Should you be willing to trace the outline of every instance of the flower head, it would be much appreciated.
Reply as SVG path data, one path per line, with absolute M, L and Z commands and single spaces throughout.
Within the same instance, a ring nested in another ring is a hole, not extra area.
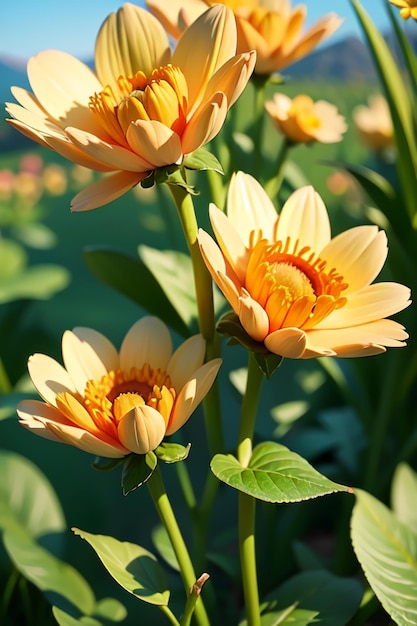
M 394 131 L 391 117 L 388 105 L 386 99 L 381 94 L 376 94 L 368 97 L 368 106 L 362 105 L 357 106 L 353 111 L 353 120 L 360 138 L 366 146 L 375 151 L 384 151 L 392 149 L 394 145 Z
M 291 358 L 309 358 L 321 356 L 353 357 L 381 353 L 388 347 L 402 346 L 408 335 L 399 323 L 384 318 L 405 308 L 410 304 L 408 287 L 395 283 L 372 283 L 384 264 L 387 253 L 386 235 L 375 226 L 358 226 L 331 238 L 329 219 L 324 203 L 312 187 L 301 188 L 291 195 L 278 217 L 271 201 L 259 183 L 248 174 L 239 173 L 232 179 L 228 193 L 228 217 L 213 204 L 210 208 L 210 219 L 218 244 L 204 231 L 199 232 L 199 244 L 206 264 L 214 280 L 227 298 L 247 335 L 272 353 Z
M 311 28 L 302 34 L 302 30 L 306 17 L 307 8 L 304 4 L 292 9 L 290 0 L 226 0 L 222 3 L 231 8 L 235 15 L 238 33 L 238 53 L 256 49 L 257 56 L 255 72 L 259 74 L 269 74 L 279 71 L 307 55 L 320 43 L 337 29 L 343 21 L 334 13 L 323 17 Z M 147 0 L 147 4 L 164 26 L 174 37 L 178 37 L 184 28 L 190 24 L 210 6 L 216 3 L 212 0 Z
M 265 108 L 280 131 L 292 142 L 303 142 L 307 143 L 315 141 L 323 143 L 333 143 L 341 141 L 347 128 L 344 118 L 338 112 L 335 106 L 323 100 L 315 102 L 307 95 L 299 95 L 292 99 L 284 94 L 274 94 L 273 99 L 265 102 Z
M 93 329 L 79 328 L 64 333 L 62 343 L 64 367 L 47 355 L 37 354 L 30 357 L 28 365 L 30 376 L 43 401 L 31 400 L 20 402 L 17 411 L 22 425 L 45 438 L 70 444 L 94 455 L 111 458 L 120 458 L 130 453 L 145 454 L 158 446 L 165 436 L 176 432 L 188 419 L 211 387 L 221 363 L 219 358 L 204 364 L 205 342 L 200 334 L 187 339 L 173 354 L 170 334 L 165 324 L 155 317 L 145 317 L 132 326 L 124 338 L 119 353 L 107 338 Z
M 31 138 L 76 163 L 100 171 L 113 173 L 79 193 L 73 201 L 73 210 L 89 210 L 110 202 L 127 191 L 157 168 L 181 164 L 185 156 L 210 141 L 221 129 L 228 110 L 243 90 L 253 70 L 256 54 L 248 52 L 236 56 L 236 27 L 232 12 L 224 6 L 214 6 L 185 31 L 172 55 L 167 35 L 156 18 L 142 8 L 126 3 L 121 9 L 107 18 L 98 34 L 95 51 L 96 74 L 71 55 L 56 51 L 44 51 L 29 60 L 27 71 L 33 93 L 13 87 L 12 92 L 19 104 L 8 103 L 9 123 Z
M 403 19 L 407 20 L 411 17 L 417 21 L 417 0 L 389 0 L 391 4 L 395 6 L 400 8 L 400 15 Z

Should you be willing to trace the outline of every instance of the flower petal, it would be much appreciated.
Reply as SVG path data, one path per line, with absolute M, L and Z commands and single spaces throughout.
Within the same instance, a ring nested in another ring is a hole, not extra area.
M 46 50 L 29 59 L 27 71 L 30 84 L 33 91 L 40 104 L 49 114 L 63 125 L 68 126 L 74 125 L 86 129 L 91 129 L 96 127 L 93 114 L 88 105 L 90 96 L 102 90 L 102 85 L 89 67 L 68 53 L 55 50 Z
M 171 357 L 167 366 L 167 372 L 170 376 L 172 385 L 178 392 L 188 380 L 192 377 L 194 373 L 204 362 L 206 343 L 202 335 L 199 334 L 191 337 L 181 344 Z
M 245 278 L 248 255 L 248 250 L 238 231 L 224 213 L 217 208 L 214 204 L 211 204 L 209 210 L 211 224 L 222 253 L 238 278 L 239 282 L 243 284 Z M 223 267 L 218 263 L 216 269 L 228 274 L 228 271 L 224 271 L 227 267 Z
M 97 37 L 95 51 L 95 62 L 98 75 L 103 85 L 110 85 L 115 93 L 118 93 L 118 79 L 120 75 L 129 76 L 141 71 L 148 77 L 155 68 L 169 64 L 170 57 L 170 48 L 168 38 L 161 24 L 146 10 L 130 3 L 124 3 L 122 7 L 116 12 L 111 13 L 103 23 Z
M 332 314 L 315 327 L 316 330 L 323 329 L 335 329 L 361 325 L 388 317 L 406 308 L 411 304 L 410 297 L 410 289 L 398 283 L 374 283 L 349 296 L 346 303 L 343 307 L 332 312 Z
M 292 241 L 299 240 L 298 250 L 308 245 L 313 252 L 320 252 L 325 245 L 330 241 L 330 224 L 326 208 L 323 201 L 317 192 L 310 186 L 305 186 L 292 193 L 284 205 L 279 217 L 277 232 L 277 239 L 284 241 L 290 236 Z
M 264 343 L 267 349 L 271 352 L 278 355 L 289 358 L 301 358 L 305 349 L 307 340 L 306 337 L 306 333 L 297 328 L 284 328 L 273 332 L 265 338 Z
M 209 142 L 219 133 L 224 123 L 227 112 L 227 100 L 225 94 L 218 93 L 213 96 L 211 101 L 202 105 L 193 115 L 186 127 L 181 140 L 183 153 L 188 154 Z
M 63 392 L 71 392 L 75 393 L 76 389 L 70 376 L 66 370 L 59 363 L 49 356 L 37 353 L 28 358 L 28 368 L 29 374 L 36 389 L 44 400 L 54 406 L 56 406 L 56 396 Z
M 145 161 L 150 164 L 149 170 L 181 162 L 182 157 L 182 150 L 180 138 L 176 133 L 159 121 L 152 120 L 146 121 L 138 120 L 129 126 L 126 135 L 127 140 L 132 149 Z
M 337 235 L 321 252 L 320 257 L 326 261 L 329 269 L 334 267 L 343 277 L 348 286 L 343 295 L 356 291 L 370 284 L 380 272 L 386 259 L 388 250 L 387 245 L 387 238 L 384 231 L 379 231 L 377 226 L 370 225 L 352 228 Z
M 122 418 L 118 425 L 118 436 L 123 445 L 130 451 L 136 454 L 145 454 L 157 448 L 165 436 L 165 431 L 166 425 L 163 416 L 155 409 L 146 405 L 141 405 L 133 408 Z
M 309 358 L 317 356 L 316 350 L 331 350 L 337 357 L 347 357 L 368 356 L 380 353 L 386 351 L 386 347 L 401 347 L 405 345 L 405 340 L 409 338 L 402 325 L 392 320 L 381 319 L 362 325 L 348 328 L 319 330 L 312 330 L 307 333 L 307 344 L 306 351 L 302 358 Z
M 267 314 L 260 304 L 247 295 L 243 295 L 239 297 L 239 309 L 238 316 L 243 327 L 250 337 L 251 337 L 256 341 L 262 342 L 265 338 L 269 329 L 269 320 Z
M 61 442 L 69 444 L 93 455 L 108 458 L 121 458 L 130 452 L 117 442 L 109 443 L 94 435 L 75 426 L 68 426 L 50 422 L 46 426 Z
M 116 370 L 119 366 L 119 357 L 118 352 L 110 340 L 106 338 L 103 334 L 93 329 L 84 327 L 77 327 L 72 330 L 73 333 L 80 341 L 85 342 L 90 345 L 104 366 L 107 371 Z
M 87 341 L 83 340 L 71 331 L 66 331 L 63 336 L 62 341 L 62 350 L 64 363 L 67 371 L 73 381 L 78 392 L 83 396 L 85 390 L 87 380 L 94 380 L 99 381 L 103 376 L 107 374 L 107 369 L 102 361 L 93 348 Z
M 167 435 L 172 434 L 181 428 L 191 415 L 205 396 L 211 387 L 216 377 L 222 362 L 222 359 L 213 359 L 198 369 L 193 376 L 193 378 L 186 383 L 177 397 L 166 432 Z
M 132 326 L 126 335 L 122 343 L 120 350 L 120 365 L 123 370 L 129 371 L 131 367 L 136 367 L 141 368 L 146 362 L 154 369 L 160 368 L 165 369 L 172 353 L 172 342 L 170 334 L 165 324 L 157 318 L 152 316 L 146 316 L 141 319 Z
M 239 97 L 246 86 L 254 70 L 256 58 L 256 54 L 253 50 L 233 57 L 221 67 L 216 72 L 211 78 L 208 83 L 205 92 L 204 100 L 208 99 L 212 93 L 220 91 L 226 95 L 227 101 L 227 107 L 230 108 Z
M 61 441 L 47 427 L 47 422 L 52 422 L 63 423 L 69 425 L 68 421 L 57 408 L 38 400 L 23 400 L 18 406 L 16 410 L 19 417 L 19 423 L 36 434 L 44 438 L 54 441 Z
M 109 203 L 121 196 L 134 187 L 141 180 L 146 177 L 147 173 L 127 172 L 119 172 L 105 177 L 97 182 L 89 186 L 80 192 L 72 199 L 71 206 L 71 210 L 77 212 L 92 210 Z
M 172 64 L 180 67 L 186 79 L 189 90 L 189 105 L 191 109 L 200 103 L 209 80 L 220 67 L 236 54 L 236 28 L 235 19 L 232 11 L 222 4 L 217 4 L 206 11 L 192 23 L 190 27 L 185 30 L 178 43 L 172 57 Z
M 237 231 L 245 245 L 249 248 L 250 242 L 250 235 L 251 231 L 256 231 L 260 233 L 259 237 L 262 238 L 272 239 L 273 229 L 278 217 L 276 210 L 270 198 L 258 181 L 250 175 L 243 172 L 238 172 L 233 174 L 228 188 L 227 205 L 227 215 L 231 223 Z

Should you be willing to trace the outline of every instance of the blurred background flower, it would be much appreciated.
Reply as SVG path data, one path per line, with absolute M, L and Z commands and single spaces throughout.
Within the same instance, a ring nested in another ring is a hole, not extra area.
M 368 97 L 368 106 L 364 105 L 359 105 L 354 108 L 352 115 L 355 126 L 359 137 L 364 144 L 370 149 L 374 151 L 389 151 L 393 149 L 394 145 L 394 130 L 388 105 L 386 100 L 382 94 L 375 94 Z

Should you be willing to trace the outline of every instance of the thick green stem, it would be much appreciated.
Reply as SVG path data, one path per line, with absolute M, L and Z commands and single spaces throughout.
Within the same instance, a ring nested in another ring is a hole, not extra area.
M 248 626 L 260 626 L 259 592 L 258 591 L 255 537 L 255 508 L 256 502 L 254 498 L 240 491 L 239 496 L 239 543 L 241 567 L 243 588 Z M 242 403 L 238 445 L 237 454 L 240 464 L 245 467 L 249 464 L 252 453 L 252 446 L 256 414 L 260 394 L 262 379 L 262 373 L 253 354 L 249 351 L 247 380 L 245 393 Z
M 159 516 L 168 534 L 170 541 L 178 562 L 187 597 L 196 580 L 195 572 L 186 546 L 165 489 L 161 473 L 158 465 L 147 483 L 151 496 Z M 195 604 L 195 615 L 196 621 L 199 626 L 209 626 L 209 620 L 202 599 Z

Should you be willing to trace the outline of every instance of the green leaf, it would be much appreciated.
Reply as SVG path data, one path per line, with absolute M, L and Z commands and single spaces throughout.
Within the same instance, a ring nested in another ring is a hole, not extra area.
M 61 609 L 55 606 L 54 606 L 52 610 L 53 615 L 60 626 L 103 626 L 103 623 L 92 617 L 86 616 L 74 617 Z
M 103 598 L 97 602 L 94 611 L 94 615 L 114 622 L 118 622 L 123 620 L 126 618 L 127 614 L 126 608 L 124 606 L 120 601 L 114 598 Z
M 164 442 L 155 449 L 155 453 L 159 460 L 163 461 L 167 463 L 173 463 L 185 460 L 188 456 L 191 446 L 191 442 L 186 446 L 176 443 Z
M 36 538 L 51 533 L 62 532 L 66 527 L 63 511 L 55 492 L 47 479 L 37 467 L 27 459 L 13 452 L 0 451 L 0 529 L 15 528 L 16 523 L 27 531 L 31 536 Z
M 91 534 L 73 527 L 73 532 L 87 541 L 95 551 L 105 567 L 113 578 L 127 591 L 147 603 L 160 606 L 167 606 L 170 595 L 165 573 L 158 563 L 154 555 L 145 549 L 132 543 L 119 541 L 113 537 Z
M 254 355 L 257 362 L 264 375 L 269 379 L 275 371 L 281 364 L 283 360 L 282 356 L 271 353 L 265 354 L 255 353 Z
M 205 148 L 200 148 L 195 151 L 184 158 L 183 162 L 183 166 L 188 169 L 195 170 L 212 170 L 217 172 L 220 174 L 224 174 L 223 168 L 217 158 Z
M 154 274 L 141 259 L 136 259 L 114 250 L 99 248 L 87 248 L 83 253 L 86 264 L 92 273 L 105 284 L 113 288 L 138 304 L 151 314 L 156 315 L 162 319 L 183 337 L 188 337 L 190 333 L 186 324 L 164 289 L 156 279 Z
M 10 558 L 21 574 L 31 582 L 45 594 L 51 603 L 65 609 L 68 601 L 83 614 L 91 615 L 95 605 L 95 597 L 89 585 L 79 573 L 73 567 L 57 558 L 36 543 L 23 528 L 14 528 L 3 532 L 3 540 L 5 548 Z M 62 607 L 63 599 L 67 601 Z
M 0 285 L 2 284 L 3 280 L 15 276 L 24 270 L 27 262 L 27 255 L 23 248 L 15 242 L 2 238 L 0 240 Z
M 0 303 L 10 302 L 14 300 L 26 298 L 31 299 L 49 299 L 57 292 L 65 288 L 68 284 L 70 280 L 70 274 L 66 269 L 57 265 L 48 264 L 50 265 L 38 265 L 27 269 L 19 274 L 0 279 Z
M 157 465 L 158 460 L 154 452 L 150 452 L 144 455 L 131 454 L 126 459 L 123 467 L 122 482 L 123 494 L 126 495 L 142 485 L 149 479 Z
M 101 472 L 107 472 L 112 471 L 118 467 L 125 462 L 125 457 L 119 458 L 110 458 L 96 457 L 91 466 L 95 470 Z
M 57 237 L 51 229 L 44 224 L 35 222 L 20 225 L 15 229 L 16 237 L 27 246 L 36 249 L 49 249 L 56 245 L 57 241 Z
M 371 587 L 384 608 L 398 626 L 404 626 L 417 623 L 417 534 L 410 528 L 397 519 L 391 511 L 374 497 L 366 492 L 355 488 L 356 502 L 353 510 L 351 522 L 351 537 L 354 550 Z
M 417 195 L 417 179 L 415 175 L 417 168 L 417 150 L 413 122 L 413 108 L 403 76 L 383 36 L 378 30 L 360 4 L 359 0 L 350 0 L 360 22 L 381 80 L 390 110 L 394 128 L 394 132 L 397 148 L 397 170 L 403 192 L 403 199 L 409 215 L 417 229 L 415 221 L 416 211 L 415 199 Z
M 189 329 L 193 326 L 197 326 L 198 315 L 197 310 L 192 262 L 189 256 L 179 251 L 165 250 L 161 251 L 141 244 L 138 248 L 139 257 L 154 278 L 158 287 L 164 294 L 169 303 L 181 320 L 186 331 L 182 336 L 188 336 L 190 333 Z M 163 309 L 159 311 L 159 317 L 163 313 Z M 148 299 L 151 294 L 145 294 Z
M 392 27 L 400 47 L 408 72 L 411 82 L 415 98 L 417 95 L 417 65 L 415 52 L 405 33 L 399 25 L 398 20 L 394 14 L 394 10 L 391 4 L 387 3 L 386 5 L 386 9 L 388 13 Z
M 362 597 L 362 590 L 360 584 L 354 579 L 337 577 L 324 570 L 303 572 L 291 578 L 275 591 L 268 595 L 265 602 L 261 606 L 261 626 L 291 625 L 304 626 L 318 622 L 322 626 L 345 626 L 352 617 L 358 608 Z M 239 625 L 246 626 L 246 621 Z
M 400 463 L 397 467 L 393 479 L 391 493 L 392 508 L 397 518 L 417 533 L 417 475 L 407 463 Z
M 303 458 L 280 444 L 273 442 L 264 442 L 254 448 L 248 467 L 243 467 L 234 456 L 219 454 L 212 459 L 211 468 L 216 477 L 230 486 L 255 498 L 274 503 L 297 502 L 341 491 L 350 492 L 350 488 L 333 482 L 318 472 Z

